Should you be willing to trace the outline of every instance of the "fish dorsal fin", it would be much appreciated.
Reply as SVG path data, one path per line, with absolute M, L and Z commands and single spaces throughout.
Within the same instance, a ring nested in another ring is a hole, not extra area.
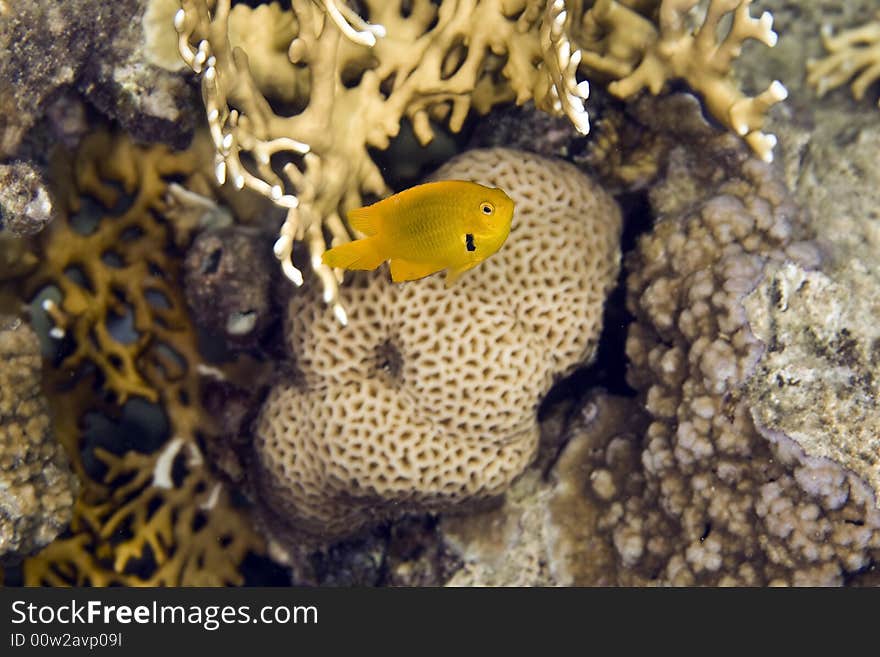
M 445 265 L 438 265 L 434 263 L 427 264 L 423 263 L 416 263 L 399 259 L 392 259 L 390 262 L 392 281 L 397 282 L 416 280 L 437 272 L 444 268 Z
M 372 236 L 378 234 L 381 226 L 381 218 L 380 214 L 376 209 L 376 204 L 373 205 L 357 208 L 348 211 L 347 216 L 350 227 L 355 230 L 367 236 Z

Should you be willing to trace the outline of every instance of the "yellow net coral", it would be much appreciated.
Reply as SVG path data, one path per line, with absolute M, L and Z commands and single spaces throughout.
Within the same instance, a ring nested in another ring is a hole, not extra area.
M 42 304 L 56 323 L 51 333 L 60 343 L 57 366 L 48 371 L 46 386 L 55 414 L 56 433 L 65 446 L 83 485 L 69 533 L 24 562 L 24 583 L 31 585 L 214 585 L 242 583 L 241 562 L 250 553 L 261 554 L 264 545 L 233 501 L 224 483 L 214 476 L 202 457 L 199 440 L 208 439 L 212 423 L 200 404 L 199 356 L 194 332 L 179 285 L 181 258 L 174 251 L 174 232 L 164 218 L 169 181 L 194 175 L 200 160 L 194 151 L 175 153 L 162 146 L 138 147 L 126 138 L 100 131 L 86 138 L 73 163 L 73 183 L 67 208 L 43 235 L 40 264 L 25 284 L 30 296 L 51 285 L 58 289 L 61 300 Z M 117 436 L 115 442 L 89 441 L 85 425 L 88 413 L 114 418 L 123 414 L 125 401 L 145 399 L 159 407 L 169 427 L 159 446 L 129 444 Z M 126 336 L 110 319 L 129 316 L 132 335 Z M 99 211 L 83 211 L 96 202 Z
M 130 395 L 139 395 L 155 403 L 159 396 L 154 382 L 149 381 L 147 371 L 154 368 L 175 369 L 173 354 L 191 358 L 180 338 L 189 331 L 184 302 L 174 284 L 178 266 L 167 252 L 171 228 L 160 220 L 168 178 L 192 174 L 197 163 L 193 152 L 174 153 L 166 147 L 139 148 L 130 141 L 99 131 L 86 139 L 72 164 L 74 190 L 65 214 L 44 233 L 40 266 L 26 284 L 29 296 L 50 284 L 58 288 L 62 298 L 60 305 L 49 299 L 43 304 L 55 322 L 54 337 L 68 336 L 73 351 L 64 357 L 62 368 L 75 371 L 89 362 L 98 368 L 105 380 L 105 385 L 123 404 Z M 111 323 L 129 318 L 136 337 L 127 343 L 111 335 Z M 98 202 L 99 210 L 83 204 L 85 198 Z M 155 348 L 164 343 L 166 351 Z

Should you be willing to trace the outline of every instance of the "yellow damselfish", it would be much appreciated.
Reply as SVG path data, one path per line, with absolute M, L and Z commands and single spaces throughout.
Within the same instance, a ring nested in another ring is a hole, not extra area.
M 365 238 L 334 247 L 323 254 L 323 262 L 330 267 L 370 271 L 389 259 L 392 280 L 396 282 L 414 280 L 446 269 L 446 285 L 451 284 L 465 271 L 474 267 L 497 251 L 509 235 L 515 204 L 504 191 L 468 181 L 450 180 L 417 185 L 369 206 L 348 211 L 350 227 L 364 234 Z

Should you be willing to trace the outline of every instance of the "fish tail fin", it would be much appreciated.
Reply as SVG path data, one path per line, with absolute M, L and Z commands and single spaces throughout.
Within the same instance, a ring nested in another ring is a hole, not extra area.
M 347 216 L 348 222 L 351 228 L 365 235 L 370 236 L 375 235 L 379 232 L 381 224 L 381 218 L 380 214 L 376 209 L 376 204 L 373 205 L 357 208 L 348 211 Z
M 380 251 L 378 241 L 374 238 L 367 238 L 339 245 L 323 253 L 322 262 L 329 267 L 342 269 L 357 270 L 371 270 L 376 268 L 387 259 Z

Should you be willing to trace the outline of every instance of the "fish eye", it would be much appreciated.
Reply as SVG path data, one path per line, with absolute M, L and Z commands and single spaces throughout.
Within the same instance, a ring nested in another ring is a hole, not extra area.
M 481 212 L 486 215 L 492 215 L 495 209 L 493 205 L 487 202 L 483 202 L 480 207 Z

